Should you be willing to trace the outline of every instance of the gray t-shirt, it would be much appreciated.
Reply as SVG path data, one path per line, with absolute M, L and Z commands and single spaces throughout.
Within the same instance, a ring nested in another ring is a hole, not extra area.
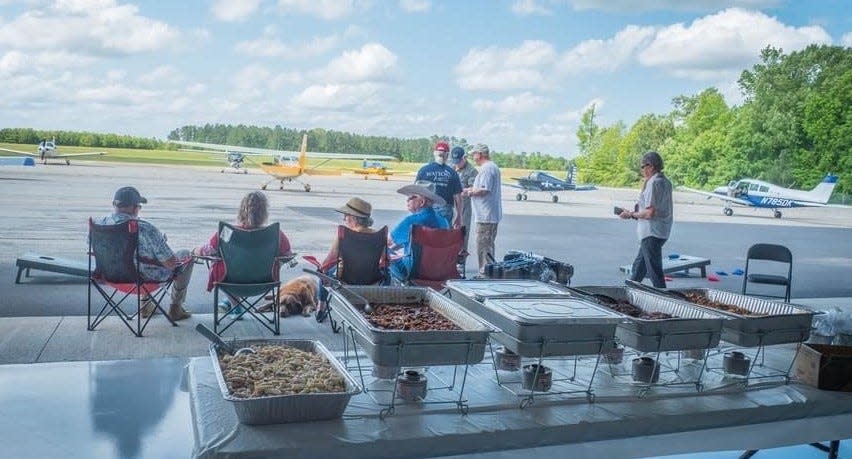
M 480 168 L 473 182 L 473 189 L 487 189 L 489 192 L 484 195 L 471 197 L 471 204 L 473 212 L 473 221 L 479 223 L 499 223 L 502 218 L 501 189 L 501 181 L 499 167 L 492 161 L 487 161 Z
M 670 234 L 673 218 L 672 184 L 663 174 L 658 172 L 649 179 L 640 193 L 638 201 L 638 209 L 643 210 L 653 206 L 655 215 L 650 219 L 639 219 L 637 226 L 637 234 L 640 241 L 645 238 L 651 236 L 662 239 L 668 239 Z

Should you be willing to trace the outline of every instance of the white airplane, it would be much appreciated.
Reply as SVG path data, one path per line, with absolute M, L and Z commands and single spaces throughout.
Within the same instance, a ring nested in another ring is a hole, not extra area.
M 280 189 L 284 190 L 284 182 L 299 182 L 307 193 L 311 190 L 310 184 L 301 182 L 298 178 L 328 161 L 335 159 L 381 160 L 396 159 L 392 156 L 384 155 L 365 155 L 338 153 L 319 153 L 307 152 L 307 134 L 303 134 L 300 151 L 287 151 L 197 142 L 179 141 L 170 142 L 183 146 L 201 150 L 227 154 L 230 165 L 235 168 L 232 159 L 239 157 L 240 168 L 244 156 L 272 156 L 272 162 L 260 162 L 261 169 L 273 178 L 262 185 L 261 189 L 265 190 L 269 183 L 276 180 L 280 181 Z M 317 158 L 326 160 L 309 169 L 307 165 L 307 158 Z
M 775 218 L 781 218 L 782 212 L 778 209 L 800 207 L 825 207 L 837 183 L 837 176 L 829 174 L 811 191 L 786 188 L 763 181 L 754 179 L 742 179 L 738 181 L 731 181 L 727 186 L 717 187 L 712 193 L 693 189 L 682 186 L 678 189 L 703 195 L 709 198 L 716 198 L 724 201 L 723 213 L 727 216 L 733 215 L 732 203 L 749 207 L 773 209 Z
M 48 159 L 64 159 L 67 166 L 71 164 L 69 158 L 73 157 L 96 156 L 106 155 L 106 152 L 88 152 L 64 154 L 58 154 L 55 138 L 53 140 L 49 141 L 45 139 L 38 144 L 37 152 L 35 153 L 3 148 L 0 148 L 0 150 L 33 157 L 38 157 L 43 164 L 47 164 Z

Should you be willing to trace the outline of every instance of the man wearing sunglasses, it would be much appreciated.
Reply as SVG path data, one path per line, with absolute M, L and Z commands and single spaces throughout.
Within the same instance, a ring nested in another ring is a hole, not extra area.
M 637 204 L 634 211 L 623 210 L 618 216 L 623 219 L 637 219 L 637 233 L 640 244 L 640 249 L 633 263 L 630 277 L 632 281 L 640 282 L 648 275 L 654 287 L 665 288 L 666 284 L 662 264 L 662 247 L 669 237 L 672 225 L 673 217 L 672 184 L 663 173 L 663 160 L 658 153 L 653 151 L 644 154 L 641 160 L 641 171 L 644 181 Z
M 413 225 L 420 225 L 432 228 L 445 229 L 449 228 L 449 223 L 444 217 L 437 213 L 433 206 L 440 206 L 446 203 L 443 198 L 436 193 L 434 183 L 427 181 L 417 181 L 413 184 L 404 186 L 396 191 L 406 196 L 406 206 L 410 214 L 403 218 L 397 226 L 390 232 L 388 244 L 391 251 L 391 260 L 390 269 L 393 276 L 398 279 L 406 279 L 411 269 L 410 242 L 410 235 Z

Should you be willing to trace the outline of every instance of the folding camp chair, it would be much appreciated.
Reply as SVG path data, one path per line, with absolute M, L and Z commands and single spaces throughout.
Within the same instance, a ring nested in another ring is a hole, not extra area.
M 261 229 L 245 230 L 224 222 L 219 222 L 218 237 L 219 258 L 223 261 L 225 268 L 225 277 L 220 281 L 214 283 L 213 309 L 214 313 L 214 333 L 221 334 L 246 314 L 255 318 L 258 322 L 275 335 L 280 335 L 279 300 L 278 295 L 280 284 L 278 273 L 281 262 L 292 260 L 292 256 L 278 258 L 279 242 L 279 224 L 275 223 Z M 229 309 L 221 315 L 218 307 L 220 291 L 224 292 L 232 301 Z M 268 294 L 272 297 L 271 311 L 262 312 L 258 307 Z
M 412 263 L 412 268 L 407 279 L 403 280 L 404 283 L 411 285 L 431 287 L 436 290 L 444 289 L 446 280 L 462 278 L 467 254 L 464 247 L 465 228 L 451 229 L 441 229 L 431 228 L 419 225 L 413 225 L 410 238 Z
M 373 233 L 359 232 L 339 224 L 337 234 L 338 257 L 333 270 L 327 269 L 329 275 L 338 279 L 341 283 L 351 285 L 389 284 L 387 235 L 389 227 L 385 226 Z M 332 310 L 330 305 L 327 301 L 326 310 L 333 332 L 339 332 L 339 326 L 331 314 Z M 319 263 L 312 257 L 305 257 L 306 260 L 310 261 L 320 268 Z
M 138 221 L 130 220 L 114 225 L 97 225 L 89 218 L 89 248 L 88 265 L 89 281 L 87 310 L 88 330 L 92 331 L 108 316 L 113 313 L 139 338 L 154 314 L 142 319 L 143 298 L 163 314 L 173 326 L 178 326 L 162 308 L 161 302 L 174 278 L 174 273 L 169 279 L 162 281 L 152 281 L 141 278 L 138 251 Z M 92 318 L 92 288 L 99 292 L 103 298 L 104 304 Z M 136 298 L 135 310 L 127 311 L 121 307 L 128 298 Z
M 765 284 L 780 286 L 785 288 L 785 292 L 784 296 L 759 295 L 776 298 L 784 298 L 785 302 L 790 302 L 792 277 L 792 253 L 786 246 L 773 244 L 759 243 L 751 246 L 748 250 L 745 271 L 743 275 L 742 294 L 746 295 L 748 283 Z M 786 275 L 782 274 L 772 274 L 754 273 L 754 267 L 751 263 L 755 260 L 767 261 L 786 269 Z

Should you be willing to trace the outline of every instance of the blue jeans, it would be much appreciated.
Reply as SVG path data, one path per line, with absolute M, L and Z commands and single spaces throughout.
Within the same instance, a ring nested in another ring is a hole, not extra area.
M 325 304 L 327 303 L 329 295 L 329 291 L 324 285 L 322 279 L 320 279 L 318 289 L 318 299 L 320 303 Z M 336 277 L 337 266 L 335 264 L 324 273 L 331 277 Z
M 630 279 L 637 282 L 641 282 L 646 276 L 650 279 L 654 287 L 661 288 L 666 288 L 666 286 L 662 264 L 662 247 L 667 240 L 650 236 L 641 240 L 639 251 L 634 261 L 632 266 Z

